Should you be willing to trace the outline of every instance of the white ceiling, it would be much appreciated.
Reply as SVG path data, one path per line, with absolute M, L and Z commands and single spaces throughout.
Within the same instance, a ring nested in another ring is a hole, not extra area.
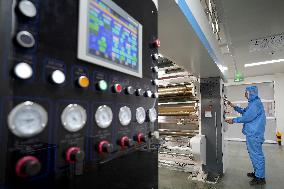
M 221 22 L 224 26 L 225 34 L 231 49 L 230 49 L 235 60 L 237 67 L 245 76 L 245 77 L 263 75 L 269 75 L 275 73 L 284 72 L 284 62 L 275 64 L 265 65 L 254 67 L 244 68 L 244 64 L 257 62 L 276 59 L 284 58 L 284 50 L 281 49 L 273 54 L 269 51 L 257 52 L 249 52 L 249 44 L 250 40 L 266 37 L 273 35 L 284 33 L 284 0 L 216 0 L 217 7 Z M 231 79 L 234 75 L 233 58 L 229 55 L 225 55 L 224 60 L 225 64 L 229 67 L 228 76 Z

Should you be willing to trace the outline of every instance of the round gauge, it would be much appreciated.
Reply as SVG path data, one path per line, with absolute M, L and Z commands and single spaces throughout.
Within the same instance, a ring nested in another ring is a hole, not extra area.
M 47 124 L 48 119 L 48 115 L 45 109 L 40 105 L 36 103 L 29 101 L 24 102 L 18 105 L 9 113 L 8 118 L 8 125 L 11 132 L 17 136 L 23 138 L 27 138 L 35 136 L 43 131 Z
M 130 124 L 132 115 L 130 108 L 126 106 L 122 107 L 121 107 L 119 111 L 119 120 L 121 124 L 121 125 L 126 126 Z
M 154 123 L 157 119 L 157 112 L 155 108 L 151 108 L 151 110 L 150 108 L 148 114 L 150 122 Z
M 76 132 L 83 128 L 86 123 L 87 119 L 87 117 L 86 110 L 81 106 L 77 104 L 69 104 L 63 111 L 61 115 L 61 121 L 64 128 L 70 132 Z
M 144 108 L 142 107 L 140 107 L 136 109 L 136 119 L 139 124 L 145 123 L 144 122 L 146 118 L 146 113 Z
M 112 122 L 113 118 L 113 114 L 111 108 L 109 106 L 103 105 L 104 106 L 100 106 L 97 110 L 95 114 L 95 120 L 97 124 L 100 128 L 106 128 L 110 126 Z

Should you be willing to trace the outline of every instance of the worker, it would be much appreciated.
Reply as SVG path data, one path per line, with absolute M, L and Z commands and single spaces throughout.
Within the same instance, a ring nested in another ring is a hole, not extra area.
M 266 184 L 265 175 L 265 159 L 264 154 L 262 149 L 262 145 L 264 141 L 264 135 L 266 122 L 266 118 L 264 108 L 262 103 L 258 95 L 258 88 L 255 86 L 246 87 L 245 96 L 248 100 L 248 106 L 244 109 L 234 105 L 228 100 L 228 105 L 232 106 L 235 110 L 243 116 L 232 119 L 226 119 L 226 122 L 230 124 L 237 123 L 244 123 L 243 127 L 242 132 L 246 137 L 246 142 L 248 153 L 250 157 L 253 166 L 254 172 L 250 173 L 247 173 L 247 176 L 253 178 L 250 182 L 250 185 L 261 185 Z

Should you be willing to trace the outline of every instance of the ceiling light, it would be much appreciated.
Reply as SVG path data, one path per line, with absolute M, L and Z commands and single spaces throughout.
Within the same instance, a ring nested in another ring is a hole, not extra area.
M 228 67 L 222 65 L 218 65 L 219 68 L 222 73 L 223 73 L 228 70 Z
M 278 60 L 274 60 L 259 62 L 247 64 L 244 65 L 244 67 L 250 67 L 262 65 L 270 64 L 283 62 L 284 64 L 284 59 L 276 59 Z

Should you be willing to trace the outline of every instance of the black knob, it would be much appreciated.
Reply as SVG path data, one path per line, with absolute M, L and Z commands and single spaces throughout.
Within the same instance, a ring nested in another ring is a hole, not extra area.
M 29 160 L 31 161 L 27 161 L 25 165 L 23 167 L 23 172 L 28 176 L 33 176 L 37 175 L 40 171 L 41 170 L 41 166 L 40 162 L 33 160 Z

